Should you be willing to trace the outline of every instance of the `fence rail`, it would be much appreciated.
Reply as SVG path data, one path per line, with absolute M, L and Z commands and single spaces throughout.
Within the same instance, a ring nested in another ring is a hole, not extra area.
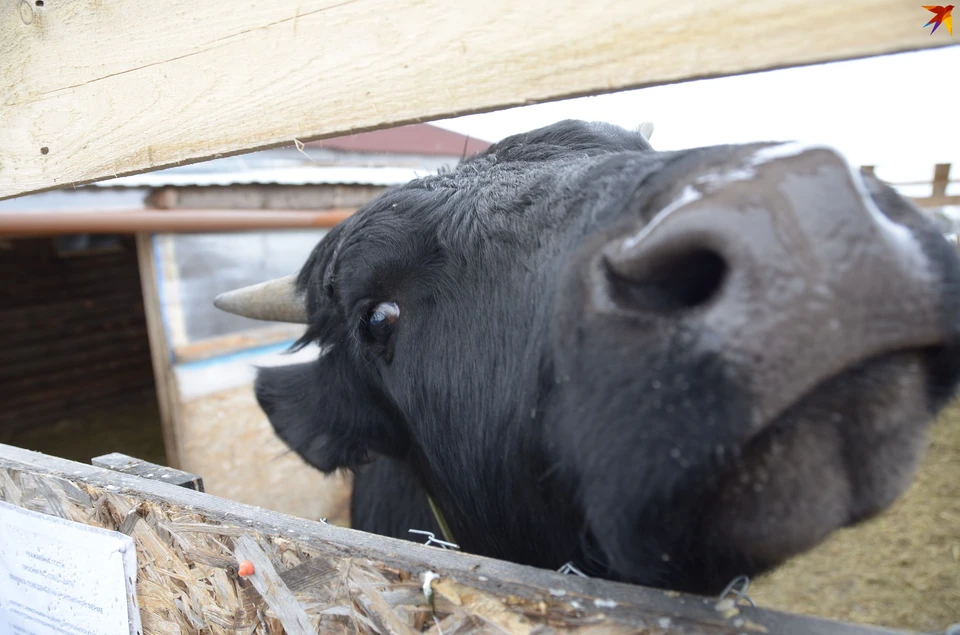
M 258 633 L 348 632 L 403 633 L 480 633 L 496 627 L 512 633 L 611 633 L 626 632 L 732 634 L 736 633 L 878 635 L 895 631 L 798 616 L 738 605 L 731 599 L 703 598 L 547 571 L 360 532 L 251 507 L 189 489 L 193 474 L 176 480 L 181 486 L 137 476 L 146 472 L 170 480 L 169 471 L 140 469 L 114 454 L 100 462 L 125 471 L 111 471 L 0 444 L 0 500 L 35 511 L 128 534 L 136 541 L 139 567 L 137 591 L 145 633 L 198 632 L 221 634 L 250 631 L 259 624 Z M 237 577 L 238 560 L 254 561 L 256 572 L 249 578 Z
M 0 98 L 0 199 L 264 148 L 415 122 L 588 94 L 951 45 L 950 37 L 932 37 L 922 26 L 927 17 L 921 6 L 896 0 L 845 0 L 841 2 L 718 0 L 712 2 L 645 0 L 598 0 L 587 5 L 573 0 L 491 0 L 466 4 L 412 0 L 376 0 L 231 3 L 228 12 L 221 4 L 176 0 L 160 3 L 113 0 L 93 2 L 9 1 L 0 15 L 0 86 L 9 87 Z

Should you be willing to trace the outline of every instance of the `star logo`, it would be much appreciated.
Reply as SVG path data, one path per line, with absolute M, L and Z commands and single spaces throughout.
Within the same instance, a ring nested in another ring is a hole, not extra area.
M 924 9 L 934 13 L 934 17 L 924 25 L 924 28 L 933 24 L 933 28 L 931 31 L 931 36 L 942 23 L 952 37 L 952 11 L 955 5 L 940 6 L 926 5 L 922 5 Z

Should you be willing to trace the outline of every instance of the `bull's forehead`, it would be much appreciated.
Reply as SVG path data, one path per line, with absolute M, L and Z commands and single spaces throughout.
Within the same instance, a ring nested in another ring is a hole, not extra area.
M 335 243 L 326 246 L 332 253 L 329 272 L 341 287 L 365 287 L 373 280 L 386 286 L 406 270 L 426 271 L 446 255 L 482 267 L 497 265 L 492 259 L 517 258 L 549 241 L 560 241 L 571 247 L 584 236 L 615 223 L 645 223 L 691 179 L 703 173 L 735 168 L 767 143 L 691 149 L 674 152 L 657 152 L 650 150 L 572 150 L 532 153 L 532 158 L 515 149 L 504 154 L 493 152 L 465 161 L 452 170 L 416 180 L 387 191 L 346 221 Z
M 486 231 L 521 231 L 525 223 L 551 222 L 557 214 L 567 216 L 629 196 L 646 179 L 677 154 L 648 151 L 568 152 L 530 160 L 502 161 L 497 154 L 478 157 L 450 171 L 419 179 L 389 191 L 371 203 L 357 215 L 356 230 L 369 230 L 379 223 L 395 229 L 404 227 L 413 232 L 437 230 L 442 234 L 472 234 L 464 229 L 476 230 L 481 238 Z M 398 215 L 409 223 L 392 221 Z

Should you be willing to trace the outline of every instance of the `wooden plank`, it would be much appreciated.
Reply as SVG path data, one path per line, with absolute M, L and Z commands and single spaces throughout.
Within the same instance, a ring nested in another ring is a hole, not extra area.
M 234 554 L 238 561 L 249 561 L 256 567 L 249 580 L 268 606 L 274 611 L 284 628 L 285 633 L 289 635 L 307 635 L 312 632 L 316 632 L 309 618 L 293 594 L 280 577 L 267 556 L 254 539 L 249 536 L 239 536 L 235 543 Z
M 178 418 L 179 400 L 176 381 L 172 368 L 171 357 L 161 314 L 156 265 L 152 236 L 146 233 L 137 233 L 136 238 L 138 263 L 153 371 L 159 410 L 167 465 L 176 468 L 180 468 L 182 454 L 178 429 Z
M 214 358 L 241 350 L 246 350 L 296 340 L 304 333 L 304 327 L 297 325 L 273 324 L 267 324 L 263 327 L 253 330 L 216 337 L 193 342 L 173 347 L 174 363 L 185 363 Z
M 913 198 L 909 199 L 916 205 L 923 208 L 929 208 L 945 206 L 960 206 L 960 196 L 956 195 L 946 195 L 944 196 L 937 196 Z
M 234 632 L 279 633 L 280 629 L 252 631 L 263 613 L 267 621 L 278 617 L 248 599 L 249 582 L 235 577 L 238 555 L 248 554 L 236 539 L 246 535 L 265 553 L 282 581 L 297 597 L 314 627 L 326 632 L 381 632 L 380 624 L 404 625 L 415 631 L 431 629 L 453 632 L 452 624 L 461 624 L 458 633 L 489 632 L 493 626 L 511 632 L 632 632 L 730 634 L 738 632 L 792 634 L 877 635 L 894 631 L 779 613 L 716 600 L 557 573 L 396 540 L 266 511 L 171 485 L 0 445 L 0 499 L 26 508 L 98 526 L 126 528 L 136 541 L 140 566 L 137 587 L 146 632 L 157 632 L 163 624 L 171 632 Z M 424 586 L 430 590 L 432 601 L 425 597 Z M 231 573 L 238 587 L 228 582 Z
M 846 0 L 842 2 L 719 0 L 714 2 L 643 0 L 598 0 L 587 7 L 574 0 L 492 0 L 470 4 L 415 0 L 304 0 L 299 2 L 231 3 L 227 12 L 221 4 L 176 0 L 161 3 L 123 0 L 36 3 L 23 0 L 0 14 L 0 85 L 8 87 L 0 100 L 0 199 L 219 156 L 390 126 L 573 96 L 957 44 L 951 37 L 932 37 L 922 27 L 927 17 L 919 5 L 893 0 Z
M 120 453 L 116 452 L 92 458 L 90 463 L 94 466 L 144 478 L 156 480 L 180 487 L 184 487 L 200 492 L 204 491 L 202 478 L 197 475 L 148 462 Z

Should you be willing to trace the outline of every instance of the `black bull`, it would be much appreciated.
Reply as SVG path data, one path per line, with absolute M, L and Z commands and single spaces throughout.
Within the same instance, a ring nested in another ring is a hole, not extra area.
M 430 495 L 464 551 L 555 569 L 569 561 L 590 575 L 695 592 L 715 592 L 737 574 L 756 575 L 817 544 L 834 530 L 873 516 L 890 504 L 909 484 L 924 451 L 930 422 L 957 387 L 960 262 L 955 251 L 915 208 L 875 178 L 858 174 L 831 148 L 765 143 L 656 153 L 639 133 L 607 125 L 568 121 L 504 140 L 454 169 L 391 189 L 335 228 L 319 243 L 297 276 L 220 296 L 218 306 L 250 317 L 306 323 L 302 344 L 317 343 L 323 351 L 314 362 L 259 371 L 256 395 L 280 438 L 320 471 L 355 470 L 351 522 L 359 529 L 407 539 L 411 528 L 439 530 L 427 502 Z

